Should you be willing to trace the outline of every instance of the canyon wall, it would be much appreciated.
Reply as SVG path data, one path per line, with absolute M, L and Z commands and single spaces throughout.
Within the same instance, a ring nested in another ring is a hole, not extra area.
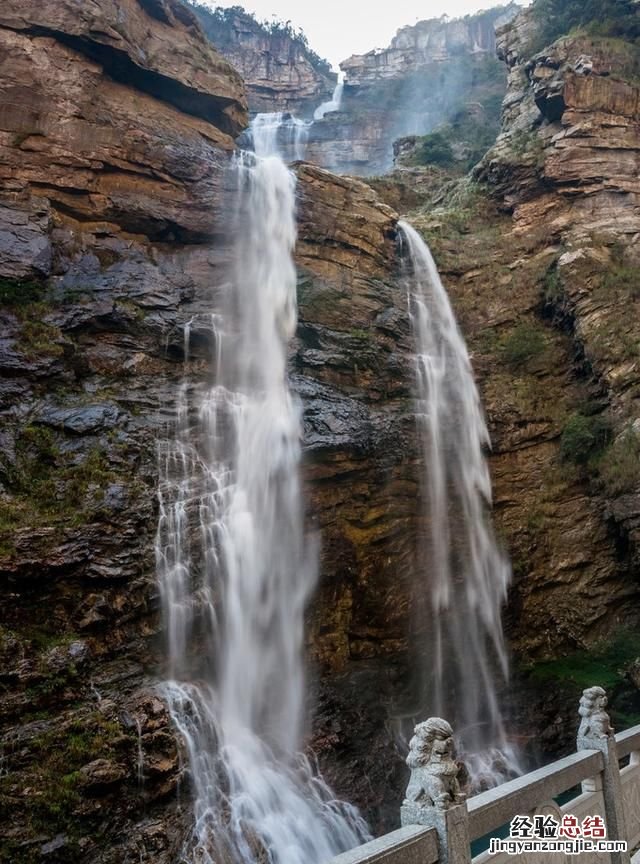
M 547 537 L 562 533 L 573 538 L 565 556 L 557 558 L 552 580 L 548 567 L 530 566 L 515 583 L 513 603 L 521 612 L 517 619 L 518 640 L 546 649 L 535 598 L 542 595 L 553 613 L 553 651 L 564 643 L 594 644 L 605 629 L 638 624 L 638 495 L 640 491 L 636 433 L 640 335 L 635 309 L 640 216 L 637 181 L 640 153 L 637 136 L 640 90 L 637 82 L 640 54 L 637 47 L 620 39 L 578 34 L 562 38 L 532 58 L 528 47 L 536 19 L 526 11 L 500 34 L 498 50 L 509 66 L 509 88 L 505 102 L 503 131 L 476 173 L 511 212 L 512 236 L 530 242 L 530 256 L 544 259 L 546 268 L 534 311 L 549 333 L 564 339 L 568 349 L 566 400 L 571 387 L 577 388 L 563 415 L 557 417 L 560 451 L 554 462 L 576 508 L 582 500 L 581 512 L 547 513 L 543 520 Z M 505 501 L 505 522 L 510 505 Z
M 0 458 L 0 573 L 3 767 L 1 779 L 0 860 L 10 862 L 175 861 L 188 815 L 177 810 L 175 795 L 179 766 L 176 744 L 164 706 L 153 691 L 162 657 L 153 549 L 157 473 L 155 443 L 158 428 L 169 420 L 181 374 L 184 321 L 210 306 L 209 293 L 218 269 L 216 250 L 229 158 L 248 115 L 241 77 L 207 42 L 192 13 L 176 0 L 130 0 L 88 5 L 82 0 L 29 3 L 11 0 L 0 9 L 0 318 L 0 397 L 2 454 Z
M 252 112 L 289 112 L 304 118 L 311 118 L 316 107 L 331 97 L 337 78 L 330 66 L 310 49 L 304 37 L 291 29 L 289 25 L 262 24 L 239 7 L 212 10 L 194 1 L 192 7 L 209 39 L 216 48 L 240 73 L 246 84 L 249 107 Z
M 176 393 L 185 371 L 183 325 L 192 322 L 188 375 L 208 379 L 213 345 L 208 317 L 224 278 L 230 156 L 248 117 L 244 86 L 230 64 L 211 48 L 192 12 L 175 0 L 129 0 L 89 9 L 79 0 L 35 4 L 8 0 L 0 12 L 0 313 L 4 330 L 0 339 L 0 571 L 3 767 L 0 859 L 22 864 L 44 861 L 109 864 L 172 864 L 191 817 L 178 744 L 154 686 L 163 671 L 153 544 L 157 518 L 155 442 L 159 428 L 171 421 Z M 409 212 L 432 246 L 472 353 L 492 432 L 496 517 L 516 571 L 506 622 L 517 656 L 536 663 L 594 644 L 638 620 L 638 607 L 637 328 L 635 276 L 638 234 L 637 47 L 575 35 L 532 57 L 527 45 L 533 24 L 525 12 L 499 34 L 498 49 L 510 71 L 502 134 L 470 182 L 434 169 L 405 169 L 370 185 L 299 164 L 298 332 L 291 350 L 291 378 L 303 405 L 305 472 L 310 524 L 321 533 L 322 574 L 317 598 L 309 611 L 310 707 L 317 717 L 309 744 L 338 792 L 363 807 L 375 830 L 394 826 L 407 770 L 393 736 L 410 694 L 409 624 L 415 588 L 414 550 L 426 527 L 420 515 L 409 323 L 396 245 L 396 211 Z M 512 699 L 519 726 L 552 753 L 562 747 L 558 701 L 547 682 L 518 676 Z M 438 74 L 457 63 L 452 41 L 444 40 L 449 59 L 433 61 Z M 368 133 L 362 135 L 362 163 L 377 164 Z M 346 140 L 343 165 L 355 165 L 354 143 Z M 444 50 L 436 37 L 423 43 L 425 55 Z M 489 61 L 460 54 L 463 70 Z
M 637 310 L 638 224 L 638 47 L 625 39 L 575 33 L 538 52 L 530 47 L 538 41 L 535 11 L 525 10 L 498 33 L 497 51 L 510 70 L 501 134 L 471 177 L 457 180 L 439 168 L 405 168 L 373 184 L 386 201 L 408 214 L 430 243 L 470 348 L 490 426 L 496 521 L 513 561 L 514 577 L 505 616 L 517 672 L 508 695 L 523 742 L 547 755 L 572 746 L 565 730 L 571 728 L 580 687 L 605 681 L 613 700 L 615 722 L 624 727 L 638 721 L 640 703 L 632 665 L 639 652 L 638 497 L 640 490 L 640 446 L 637 396 L 640 342 Z

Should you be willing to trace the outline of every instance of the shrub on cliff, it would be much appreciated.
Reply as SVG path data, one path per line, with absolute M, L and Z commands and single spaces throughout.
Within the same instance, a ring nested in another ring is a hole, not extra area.
M 424 137 L 416 155 L 416 161 L 420 164 L 424 165 L 431 164 L 447 167 L 451 166 L 455 160 L 453 150 L 449 140 L 449 136 L 445 130 L 439 130 L 424 136 Z
M 599 465 L 600 475 L 609 494 L 616 495 L 637 491 L 640 486 L 640 433 L 633 425 L 617 437 L 604 455 Z
M 18 280 L 6 278 L 0 278 L 0 306 L 14 307 L 19 306 L 23 307 L 41 300 L 45 292 L 44 284 L 31 280 Z
M 543 354 L 546 344 L 544 335 L 540 328 L 531 325 L 527 323 L 522 323 L 515 327 L 507 336 L 502 339 L 500 346 L 500 355 L 506 364 L 516 371 L 525 369 L 531 361 Z
M 586 464 L 605 447 L 610 437 L 610 428 L 606 420 L 601 416 L 587 416 L 576 412 L 569 419 L 565 425 L 561 436 L 560 447 L 561 458 L 566 462 L 577 464 Z
M 533 6 L 533 13 L 538 25 L 538 36 L 533 51 L 540 50 L 562 36 L 577 28 L 585 28 L 590 34 L 619 37 L 634 42 L 640 40 L 640 10 L 635 0 L 536 0 Z

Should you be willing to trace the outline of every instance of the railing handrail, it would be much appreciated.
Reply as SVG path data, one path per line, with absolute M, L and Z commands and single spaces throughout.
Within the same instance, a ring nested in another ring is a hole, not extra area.
M 469 815 L 469 834 L 472 841 L 481 837 L 507 823 L 517 814 L 526 814 L 545 801 L 550 800 L 588 778 L 597 774 L 603 770 L 604 760 L 601 752 L 588 750 L 575 753 L 467 799 L 467 804 Z
M 437 864 L 439 857 L 439 850 L 436 832 L 433 828 L 428 828 L 416 825 L 411 825 L 400 828 L 332 858 L 331 864 L 372 864 L 383 861 L 387 864 Z M 393 857 L 397 852 L 398 858 Z
M 597 783 L 604 784 L 604 796 L 607 821 L 622 840 L 625 832 L 624 804 L 620 797 L 619 761 L 633 753 L 640 753 L 640 724 L 613 736 L 608 734 L 578 737 L 579 751 L 470 798 L 457 809 L 463 814 L 466 853 L 462 853 L 460 843 L 449 856 L 447 833 L 441 836 L 438 828 L 410 824 L 335 857 L 330 864 L 435 864 L 442 862 L 469 861 L 469 841 L 474 841 L 507 824 L 516 816 L 534 812 L 536 808 L 581 783 L 601 775 Z M 613 864 L 624 864 L 629 861 L 628 853 L 618 853 L 615 863 L 611 852 Z M 630 769 L 624 769 L 623 775 L 634 768 L 635 762 Z M 586 699 L 590 691 L 585 691 Z
M 637 725 L 615 735 L 617 757 L 620 759 L 635 751 L 640 751 L 640 724 Z

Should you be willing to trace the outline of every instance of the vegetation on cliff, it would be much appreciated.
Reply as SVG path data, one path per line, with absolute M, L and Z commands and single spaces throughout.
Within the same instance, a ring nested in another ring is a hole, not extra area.
M 584 28 L 588 34 L 618 37 L 630 42 L 635 42 L 640 39 L 640 9 L 636 0 L 536 0 L 532 8 L 537 27 L 535 41 L 531 46 L 533 51 L 540 50 L 559 38 L 579 28 Z
M 432 115 L 448 118 L 428 134 L 412 138 L 403 155 L 397 160 L 399 164 L 419 166 L 434 165 L 456 169 L 464 174 L 477 164 L 494 142 L 500 127 L 501 106 L 506 87 L 506 78 L 504 68 L 495 58 L 487 56 L 477 58 L 462 54 L 456 61 L 456 75 L 466 82 L 464 87 L 460 87 L 460 78 L 453 78 L 446 101 L 439 112 L 434 111 Z M 423 82 L 426 92 L 431 92 L 438 87 L 437 82 Z
M 176 861 L 181 826 L 170 820 L 180 768 L 169 721 L 157 699 L 139 695 L 157 669 L 157 603 L 152 561 L 156 427 L 178 385 L 184 359 L 183 324 L 193 321 L 193 364 L 203 368 L 211 333 L 198 329 L 198 317 L 209 312 L 217 263 L 211 226 L 223 196 L 218 180 L 245 116 L 238 81 L 223 67 L 218 84 L 236 88 L 236 120 L 222 129 L 198 115 L 112 79 L 78 49 L 108 30 L 106 24 L 76 42 L 0 27 L 9 89 L 35 100 L 6 113 L 7 134 L 0 146 L 15 191 L 4 202 L 8 235 L 0 270 L 2 417 L 0 472 L 3 673 L 0 715 L 5 741 L 0 803 L 15 820 L 0 852 L 16 863 L 41 861 L 43 845 L 63 843 L 50 854 L 67 862 Z M 523 55 L 513 71 L 500 144 L 489 152 L 474 180 L 460 177 L 494 141 L 506 71 L 496 62 L 454 58 L 462 70 L 489 70 L 475 95 L 484 112 L 468 111 L 465 100 L 436 100 L 434 111 L 450 111 L 448 125 L 419 140 L 409 168 L 371 183 L 395 207 L 410 212 L 432 247 L 467 339 L 491 428 L 496 516 L 516 574 L 507 612 L 509 638 L 539 694 L 599 683 L 611 689 L 618 723 L 638 722 L 639 646 L 635 635 L 611 638 L 620 620 L 637 621 L 640 560 L 640 350 L 637 236 L 637 11 L 626 0 L 538 1 L 533 11 L 551 26 L 545 41 L 583 27 L 546 65 Z M 404 294 L 397 281 L 394 213 L 364 184 L 302 165 L 300 174 L 300 320 L 291 369 L 303 406 L 311 507 L 323 532 L 323 571 L 318 602 L 311 611 L 311 651 L 327 674 L 319 700 L 327 704 L 318 751 L 329 776 L 340 754 L 338 781 L 384 828 L 396 817 L 403 768 L 384 729 L 406 651 L 407 584 L 416 534 L 416 449 Z M 275 37 L 294 40 L 320 70 L 330 71 L 289 24 L 275 24 Z M 38 111 L 65 118 L 29 141 Z M 545 115 L 547 80 L 563 95 L 557 117 Z M 240 8 L 199 13 L 224 30 Z M 574 70 L 583 54 L 593 59 L 594 72 L 581 76 Z M 391 100 L 408 92 L 393 81 L 380 90 Z M 211 86 L 211 100 L 224 105 L 230 90 Z M 189 65 L 177 80 L 195 81 L 203 70 Z M 187 59 L 199 28 L 184 31 Z M 178 75 L 171 65 L 160 67 L 163 83 Z M 23 17 L 32 3 L 11 1 Z M 434 84 L 426 74 L 415 87 Z

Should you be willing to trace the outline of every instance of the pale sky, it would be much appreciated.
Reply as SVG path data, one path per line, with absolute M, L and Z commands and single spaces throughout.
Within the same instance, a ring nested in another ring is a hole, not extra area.
M 261 20 L 276 17 L 285 21 L 290 20 L 293 26 L 300 28 L 305 32 L 311 48 L 331 62 L 337 70 L 338 63 L 352 54 L 364 53 L 374 48 L 386 47 L 399 28 L 427 18 L 439 17 L 445 13 L 450 17 L 458 17 L 497 5 L 505 5 L 508 0 L 234 0 L 236 5 L 241 5 Z M 209 5 L 232 6 L 234 2 L 216 2 L 212 0 L 205 0 Z M 530 0 L 517 0 L 524 6 Z

